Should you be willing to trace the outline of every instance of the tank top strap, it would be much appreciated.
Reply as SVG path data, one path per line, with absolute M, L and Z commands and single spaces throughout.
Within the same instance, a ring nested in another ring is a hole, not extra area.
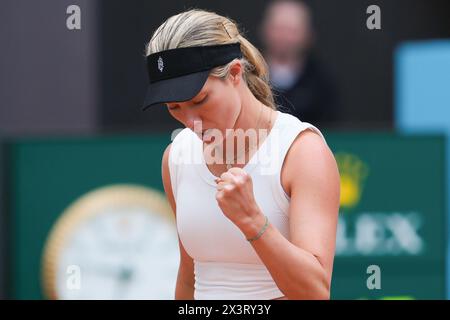
M 171 147 L 169 154 L 168 163 L 171 183 L 173 195 L 175 200 L 177 199 L 177 189 L 179 178 L 183 169 L 183 165 L 188 163 L 190 163 L 186 161 L 193 161 L 193 152 L 192 141 L 193 137 L 189 128 L 184 128 L 176 135 L 172 142 Z
M 295 140 L 300 133 L 307 129 L 310 129 L 318 133 L 326 144 L 326 141 L 323 135 L 319 129 L 313 125 L 307 122 L 303 122 L 294 116 L 286 113 L 281 113 L 280 123 L 278 127 L 279 132 L 274 137 L 278 146 L 277 158 L 274 159 L 276 164 L 273 171 L 272 189 L 275 200 L 282 211 L 288 214 L 288 210 L 290 198 L 283 189 L 281 182 L 281 172 L 287 153 Z

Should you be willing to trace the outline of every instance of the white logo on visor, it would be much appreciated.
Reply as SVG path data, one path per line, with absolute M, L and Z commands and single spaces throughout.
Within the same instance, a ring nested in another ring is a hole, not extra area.
M 160 71 L 161 72 L 163 71 L 164 67 L 164 63 L 161 57 L 159 57 L 157 61 L 158 63 L 158 68 Z

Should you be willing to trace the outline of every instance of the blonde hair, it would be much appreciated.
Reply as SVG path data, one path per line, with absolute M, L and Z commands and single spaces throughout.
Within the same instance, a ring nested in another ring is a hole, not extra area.
M 259 101 L 276 110 L 272 89 L 269 82 L 269 73 L 267 64 L 259 50 L 248 41 L 241 33 L 236 23 L 230 19 L 209 11 L 197 9 L 193 9 L 173 16 L 169 18 L 155 31 L 146 47 L 146 55 L 166 50 L 186 47 L 227 44 L 239 42 L 243 56 L 240 60 L 244 67 L 243 74 L 243 78 L 251 92 Z M 225 79 L 229 74 L 231 63 L 211 69 L 210 75 Z

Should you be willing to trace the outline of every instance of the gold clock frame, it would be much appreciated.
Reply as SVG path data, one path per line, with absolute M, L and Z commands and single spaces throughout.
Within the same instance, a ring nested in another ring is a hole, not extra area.
M 58 259 L 64 246 L 68 240 L 80 225 L 83 222 L 102 212 L 102 208 L 119 205 L 138 205 L 160 214 L 175 225 L 175 219 L 172 210 L 164 194 L 157 190 L 142 186 L 133 184 L 115 184 L 95 189 L 80 197 L 65 209 L 53 225 L 49 233 L 44 246 L 41 264 L 41 282 L 44 295 L 49 299 L 55 300 L 58 299 L 57 288 L 56 283 Z

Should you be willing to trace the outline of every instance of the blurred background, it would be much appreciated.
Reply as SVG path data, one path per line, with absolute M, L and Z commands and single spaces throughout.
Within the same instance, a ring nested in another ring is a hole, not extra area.
M 337 159 L 341 176 L 341 205 L 332 293 L 333 299 L 445 299 L 449 298 L 448 259 L 449 171 L 450 92 L 450 2 L 445 0 L 424 0 L 368 1 L 364 0 L 264 1 L 193 1 L 43 0 L 0 0 L 0 299 L 131 299 L 172 299 L 177 269 L 178 246 L 174 224 L 164 198 L 160 172 L 162 152 L 171 141 L 172 132 L 181 127 L 163 107 L 141 112 L 147 84 L 144 48 L 154 30 L 169 16 L 191 8 L 203 8 L 228 16 L 238 22 L 246 37 L 262 51 L 270 67 L 271 77 L 279 109 L 320 127 Z M 369 278 L 378 267 L 382 283 L 371 288 Z

